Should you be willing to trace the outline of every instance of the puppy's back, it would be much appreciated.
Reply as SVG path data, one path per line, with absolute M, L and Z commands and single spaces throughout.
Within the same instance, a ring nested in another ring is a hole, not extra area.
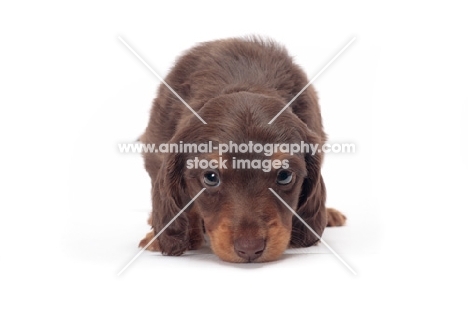
M 273 41 L 256 37 L 233 38 L 202 43 L 186 51 L 177 61 L 165 80 L 195 111 L 199 111 L 207 101 L 220 95 L 235 92 L 244 91 L 273 96 L 282 99 L 286 104 L 296 96 L 308 82 L 306 74 L 292 59 L 284 47 Z M 176 130 L 178 122 L 191 113 L 165 85 L 161 84 L 158 95 L 154 101 L 149 125 L 146 131 L 153 133 L 152 141 L 159 142 L 168 141 L 173 135 Z M 293 112 L 316 133 L 324 137 L 317 97 L 314 88 L 310 87 L 290 105 Z
M 206 99 L 215 97 L 221 94 L 239 90 L 254 91 L 275 92 L 287 100 L 292 98 L 291 93 L 298 92 L 307 83 L 306 74 L 294 63 L 284 47 L 271 40 L 267 40 L 256 37 L 250 38 L 237 38 L 213 41 L 201 44 L 187 51 L 177 62 L 168 78 L 178 84 L 182 85 L 186 95 L 193 99 Z

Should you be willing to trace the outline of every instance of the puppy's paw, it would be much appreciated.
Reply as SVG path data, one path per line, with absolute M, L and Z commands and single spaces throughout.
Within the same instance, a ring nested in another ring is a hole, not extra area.
M 327 227 L 340 226 L 341 226 L 345 225 L 347 217 L 337 210 L 333 208 L 327 208 Z
M 182 236 L 184 237 L 176 236 L 171 236 L 164 233 L 159 237 L 159 248 L 163 255 L 175 256 L 179 256 L 189 249 L 190 244 L 188 236 Z
M 204 243 L 204 239 L 203 235 L 199 236 L 197 235 L 198 236 L 191 237 L 190 242 L 188 249 L 189 250 L 197 250 L 201 248 Z
M 144 248 L 154 237 L 154 231 L 150 231 L 150 232 L 146 234 L 145 238 L 140 241 L 139 246 L 140 248 Z M 159 252 L 160 250 L 159 244 L 157 240 L 155 240 L 145 249 L 149 251 Z

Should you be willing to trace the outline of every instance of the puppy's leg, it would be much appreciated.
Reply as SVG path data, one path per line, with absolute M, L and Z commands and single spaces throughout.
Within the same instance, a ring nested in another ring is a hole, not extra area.
M 155 234 L 153 230 L 149 232 L 148 232 L 145 237 L 140 241 L 139 246 L 141 248 L 143 248 L 154 238 Z M 154 240 L 147 248 L 147 250 L 152 251 L 160 251 L 159 245 L 157 240 Z M 151 227 L 152 223 L 152 213 L 150 213 L 150 215 L 147 221 L 147 222 Z
M 333 208 L 327 208 L 327 227 L 340 226 L 341 226 L 345 225 L 347 217 L 337 210 Z
M 190 243 L 189 250 L 194 250 L 198 249 L 202 246 L 204 241 L 203 226 L 201 219 L 197 212 L 193 209 L 189 212 L 190 236 Z M 155 234 L 153 230 L 146 234 L 145 238 L 140 241 L 139 245 L 140 249 L 144 247 L 154 238 Z M 154 240 L 147 248 L 147 250 L 156 252 L 160 251 L 159 245 L 157 240 Z M 152 224 L 152 214 L 148 217 L 147 223 L 151 226 Z
M 144 248 L 154 237 L 155 236 L 154 231 L 151 231 L 146 234 L 145 238 L 140 241 L 139 246 L 140 248 Z M 145 249 L 149 251 L 159 252 L 160 250 L 159 245 L 157 240 L 155 240 Z
M 196 209 L 197 208 L 192 208 L 189 212 L 188 216 L 189 218 L 189 229 L 190 241 L 189 250 L 195 250 L 200 248 L 203 244 L 204 240 L 203 225 L 202 220 L 199 214 Z

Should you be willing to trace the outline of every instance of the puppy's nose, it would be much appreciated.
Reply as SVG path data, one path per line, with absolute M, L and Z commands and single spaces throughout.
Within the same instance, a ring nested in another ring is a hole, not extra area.
M 234 241 L 234 248 L 239 257 L 243 258 L 249 261 L 249 262 L 254 260 L 261 256 L 265 248 L 265 243 L 264 239 L 260 238 L 254 238 L 256 239 L 248 238 L 239 238 Z

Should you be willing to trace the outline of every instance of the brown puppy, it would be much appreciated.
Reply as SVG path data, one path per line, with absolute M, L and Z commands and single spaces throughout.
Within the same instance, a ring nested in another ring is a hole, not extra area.
M 215 169 L 188 168 L 187 161 L 191 159 L 218 159 L 218 153 L 144 153 L 145 166 L 152 180 L 152 213 L 149 222 L 153 229 L 139 244 L 143 248 L 201 189 L 206 188 L 190 207 L 169 226 L 148 249 L 170 255 L 180 255 L 186 250 L 199 248 L 203 242 L 204 231 L 210 236 L 212 250 L 222 259 L 231 262 L 263 262 L 278 259 L 287 247 L 303 247 L 315 244 L 318 240 L 269 189 L 273 189 L 320 237 L 327 223 L 326 193 L 321 174 L 322 154 L 300 153 L 293 154 L 276 152 L 270 157 L 260 153 L 244 153 L 235 151 L 221 155 L 227 161 L 226 166 Z M 166 143 L 230 143 L 290 144 L 303 142 L 320 146 L 326 141 L 317 96 L 311 85 L 271 124 L 267 124 L 308 82 L 305 73 L 294 63 L 283 47 L 271 42 L 253 38 L 222 40 L 200 44 L 187 52 L 180 58 L 165 80 L 208 124 L 203 124 L 167 87 L 161 84 L 157 97 L 154 101 L 148 126 L 141 138 L 142 143 L 159 145 Z M 268 171 L 260 169 L 239 169 L 233 167 L 234 160 L 241 158 L 247 160 L 287 160 L 288 166 Z M 328 225 L 343 225 L 346 218 L 336 210 L 330 210 Z

